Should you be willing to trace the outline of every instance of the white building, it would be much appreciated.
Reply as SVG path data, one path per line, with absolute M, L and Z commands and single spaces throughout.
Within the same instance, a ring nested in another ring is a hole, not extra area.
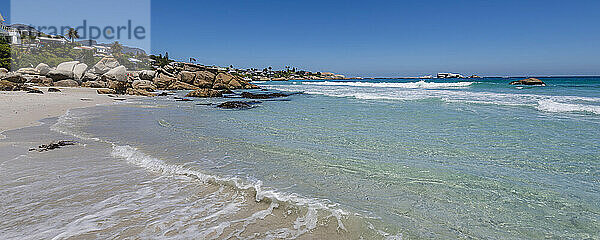
M 437 78 L 464 78 L 464 76 L 460 75 L 461 74 L 449 73 L 438 73 L 437 76 Z
M 43 37 L 39 37 L 37 38 L 38 44 L 42 45 L 51 44 L 65 44 L 69 42 L 66 39 L 62 38 L 55 38 Z
M 8 37 L 11 43 L 14 44 L 21 44 L 21 36 L 18 30 L 7 26 L 5 24 L 5 20 L 1 14 L 0 15 L 0 35 L 5 36 L 3 37 Z
M 96 53 L 101 54 L 109 54 L 110 52 L 110 48 L 108 47 L 103 46 L 99 45 L 93 45 L 92 47 L 95 49 Z

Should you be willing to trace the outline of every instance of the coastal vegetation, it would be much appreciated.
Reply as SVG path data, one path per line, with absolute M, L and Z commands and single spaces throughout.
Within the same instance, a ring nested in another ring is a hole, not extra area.
M 166 52 L 164 57 L 162 54 L 156 55 L 150 55 L 150 59 L 153 60 L 155 65 L 160 67 L 164 67 L 170 63 L 175 61 L 170 59 L 169 60 L 169 56 L 168 52 Z
M 67 38 L 71 40 L 71 43 L 74 43 L 75 39 L 81 38 L 80 37 L 78 31 L 73 28 L 68 29 Z
M 7 38 L 5 37 L 1 37 L 0 35 L 0 68 L 10 69 L 11 63 L 11 50 L 9 42 Z

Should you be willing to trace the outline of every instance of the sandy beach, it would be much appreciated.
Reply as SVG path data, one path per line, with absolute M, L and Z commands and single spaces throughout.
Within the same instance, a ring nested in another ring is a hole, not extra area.
M 48 92 L 48 88 L 40 87 L 44 94 L 33 94 L 20 91 L 16 92 L 0 92 L 0 129 L 0 134 L 5 131 L 30 126 L 37 124 L 39 120 L 46 118 L 59 116 L 63 114 L 68 110 L 74 108 L 88 107 L 103 104 L 107 104 L 115 101 L 107 95 L 100 95 L 96 93 L 96 89 L 86 88 L 59 88 L 62 92 Z

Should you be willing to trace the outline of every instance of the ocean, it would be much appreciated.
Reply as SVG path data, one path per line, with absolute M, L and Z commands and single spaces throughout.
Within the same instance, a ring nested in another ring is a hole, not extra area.
M 142 99 L 123 104 L 72 110 L 45 125 L 55 137 L 71 138 L 85 143 L 83 148 L 57 150 L 45 158 L 59 161 L 53 168 L 64 167 L 49 173 L 72 177 L 72 181 L 57 181 L 55 186 L 31 188 L 46 197 L 22 197 L 24 189 L 7 188 L 1 193 L 23 200 L 2 202 L 4 206 L 36 206 L 34 200 L 51 202 L 52 209 L 41 206 L 27 209 L 34 219 L 26 220 L 15 210 L 2 217 L 11 230 L 0 231 L 7 238 L 85 237 L 110 238 L 139 237 L 143 238 L 252 239 L 529 239 L 600 239 L 600 78 L 587 77 L 541 78 L 548 86 L 509 86 L 510 78 L 454 79 L 390 79 L 317 81 L 257 82 L 263 88 L 297 94 L 282 98 L 263 100 L 248 110 L 225 110 L 214 107 L 220 102 L 237 99 L 197 99 L 192 102 L 178 102 L 171 96 Z M 71 187 L 103 190 L 77 198 L 68 194 Z M 8 138 L 23 138 L 24 129 L 5 133 Z M 21 182 L 23 178 L 8 179 L 4 182 Z M 35 155 L 20 158 L 42 158 Z

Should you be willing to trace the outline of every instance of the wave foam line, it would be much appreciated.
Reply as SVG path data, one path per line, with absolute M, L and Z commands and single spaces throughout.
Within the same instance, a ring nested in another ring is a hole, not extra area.
M 452 88 L 467 87 L 478 82 L 450 82 L 446 83 L 428 82 L 422 80 L 418 82 L 398 83 L 390 83 L 382 82 L 384 83 L 361 82 L 331 82 L 327 81 L 323 82 L 302 82 L 302 84 L 309 85 L 336 86 L 345 86 L 368 87 L 393 88 L 416 88 L 429 89 Z
M 193 178 L 205 183 L 211 183 L 218 184 L 222 186 L 230 186 L 240 190 L 248 190 L 256 193 L 255 201 L 259 202 L 266 199 L 270 200 L 271 204 L 266 214 L 272 213 L 272 209 L 278 206 L 275 202 L 285 202 L 293 204 L 297 206 L 303 206 L 308 208 L 307 216 L 302 216 L 294 222 L 294 229 L 280 229 L 274 232 L 286 232 L 286 238 L 295 238 L 317 228 L 317 211 L 320 210 L 328 211 L 332 217 L 336 217 L 338 224 L 338 229 L 347 230 L 342 223 L 342 217 L 350 214 L 336 207 L 337 205 L 325 200 L 304 198 L 292 193 L 286 193 L 280 192 L 270 189 L 266 190 L 262 188 L 262 182 L 246 183 L 240 179 L 235 177 L 226 178 L 205 174 L 195 170 L 189 169 L 179 165 L 174 165 L 168 164 L 161 160 L 147 155 L 130 146 L 119 146 L 113 144 L 113 151 L 110 153 L 113 157 L 125 159 L 129 163 L 142 167 L 150 171 L 173 175 L 181 175 Z M 213 228 L 206 230 L 203 234 L 207 235 L 214 232 L 218 235 L 223 234 L 223 229 L 240 220 L 236 221 L 224 222 Z M 250 218 L 241 220 L 250 222 L 265 218 L 260 214 L 265 212 L 259 212 Z
M 596 114 L 600 114 L 600 106 L 590 105 L 575 104 L 565 103 L 556 102 L 551 100 L 539 100 L 536 109 L 543 111 L 552 112 L 587 112 Z

